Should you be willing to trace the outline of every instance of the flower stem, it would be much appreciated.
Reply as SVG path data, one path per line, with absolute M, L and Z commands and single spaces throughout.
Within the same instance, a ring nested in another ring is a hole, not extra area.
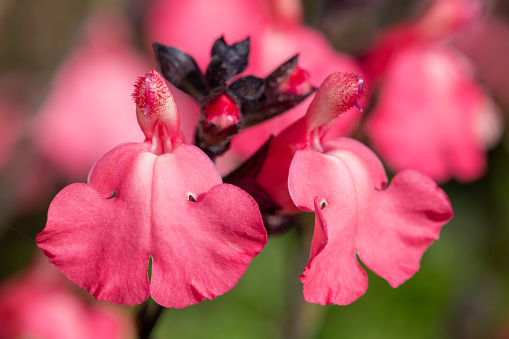
M 149 339 L 154 328 L 164 308 L 153 301 L 148 299 L 143 305 L 137 316 L 138 339 Z
M 287 278 L 290 280 L 287 297 L 287 309 L 291 311 L 287 315 L 285 323 L 284 334 L 284 338 L 307 339 L 316 338 L 322 321 L 327 309 L 320 305 L 312 304 L 305 301 L 302 295 L 302 285 L 297 277 L 301 274 L 309 258 L 310 245 L 313 235 L 313 228 L 309 226 L 313 220 L 308 220 L 307 216 L 311 217 L 311 214 L 307 215 L 305 213 L 304 220 L 300 221 L 295 229 L 297 236 L 298 245 L 292 256 L 293 260 L 290 268 L 291 272 Z

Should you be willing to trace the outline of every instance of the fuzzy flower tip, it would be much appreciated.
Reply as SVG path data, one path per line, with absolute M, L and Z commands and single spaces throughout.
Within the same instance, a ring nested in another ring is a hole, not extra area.
M 309 131 L 313 130 L 325 124 L 333 123 L 338 116 L 344 113 L 352 107 L 356 107 L 361 110 L 359 103 L 364 97 L 366 92 L 366 88 L 362 77 L 356 74 L 350 73 L 341 73 L 337 72 L 328 76 L 320 87 L 316 94 L 315 98 L 310 105 L 306 115 L 307 129 Z M 321 133 L 325 134 L 326 130 Z
M 94 166 L 89 175 L 87 184 L 79 183 L 67 186 L 54 199 L 49 208 L 47 226 L 37 237 L 36 242 L 53 264 L 71 280 L 99 299 L 120 304 L 134 305 L 143 302 L 149 295 L 162 306 L 181 308 L 221 295 L 231 289 L 244 273 L 252 258 L 260 252 L 266 243 L 266 233 L 257 204 L 249 195 L 234 185 L 223 184 L 217 169 L 207 156 L 197 147 L 182 142 L 178 128 L 178 113 L 171 94 L 157 72 L 153 71 L 138 80 L 134 94 L 138 121 L 147 138 L 143 143 L 129 143 L 120 145 L 104 155 Z M 152 262 L 152 274 L 148 275 L 149 262 Z
M 139 77 L 134 86 L 135 88 L 132 94 L 133 100 L 136 105 L 136 111 L 138 122 L 148 140 L 154 137 L 155 130 L 155 124 L 160 123 L 164 126 L 165 132 L 172 139 L 180 139 L 180 123 L 178 110 L 174 99 L 162 76 L 153 69 L 143 77 Z

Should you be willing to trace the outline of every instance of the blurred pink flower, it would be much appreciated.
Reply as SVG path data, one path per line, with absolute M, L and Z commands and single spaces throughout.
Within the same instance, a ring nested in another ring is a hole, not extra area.
M 215 40 L 223 35 L 230 42 L 243 40 L 254 33 L 268 20 L 264 0 L 226 0 L 220 1 L 194 0 L 183 1 L 173 0 L 154 0 L 149 8 L 145 22 L 147 34 L 147 40 L 150 44 L 158 42 L 164 45 L 171 45 L 184 51 L 193 57 L 202 71 L 205 70 L 210 60 L 210 51 Z
M 404 170 L 397 174 L 389 185 L 384 169 L 380 161 L 370 149 L 358 141 L 343 137 L 326 141 L 324 137 L 337 117 L 358 104 L 364 93 L 363 79 L 351 73 L 334 73 L 327 78 L 318 90 L 305 116 L 271 141 L 265 162 L 256 180 L 282 208 L 281 213 L 293 212 L 292 205 L 303 211 L 316 212 L 316 223 L 309 262 L 301 278 L 304 287 L 304 296 L 307 301 L 324 305 L 330 303 L 342 305 L 351 303 L 364 294 L 367 288 L 367 276 L 357 260 L 356 253 L 369 268 L 396 287 L 411 277 L 419 268 L 419 262 L 425 250 L 438 236 L 440 229 L 452 216 L 452 209 L 446 194 L 428 177 L 416 171 Z
M 83 41 L 64 61 L 55 74 L 48 96 L 37 114 L 33 127 L 36 146 L 43 155 L 63 174 L 69 179 L 80 179 L 84 177 L 97 158 L 121 142 L 141 140 L 142 136 L 135 121 L 129 113 L 133 110 L 130 94 L 133 79 L 148 68 L 142 58 L 128 45 L 129 35 L 129 28 L 124 17 L 117 13 L 97 13 L 86 25 Z
M 23 109 L 16 104 L 9 101 L 4 98 L 0 97 L 0 126 L 1 130 L 0 137 L 0 169 L 4 168 L 9 160 L 16 144 L 22 135 L 22 131 L 25 123 L 26 123 L 26 115 Z
M 0 338 L 6 339 L 29 338 L 52 339 L 119 339 L 134 338 L 133 325 L 127 315 L 120 309 L 104 303 L 90 303 L 78 295 L 66 278 L 44 259 L 38 257 L 26 271 L 7 281 L 0 288 Z
M 448 42 L 459 32 L 480 18 L 481 2 L 468 0 L 443 0 L 433 2 L 426 12 L 414 22 L 397 26 L 382 34 L 364 60 L 365 64 L 371 75 L 380 85 L 379 99 L 367 123 L 368 133 L 374 147 L 392 169 L 414 168 L 442 182 L 454 178 L 463 181 L 472 181 L 483 175 L 486 165 L 485 150 L 500 138 L 499 113 L 495 105 L 475 80 L 469 61 Z
M 480 79 L 493 93 L 497 100 L 503 104 L 506 109 L 509 108 L 509 64 L 506 59 L 501 56 L 509 55 L 509 25 L 505 19 L 495 14 L 492 14 L 468 28 L 454 40 L 454 44 L 475 64 L 476 73 Z
M 23 141 L 26 136 L 26 129 L 30 121 L 25 109 L 18 103 L 14 102 L 4 94 L 0 98 L 0 170 L 2 173 L 4 181 L 2 189 L 7 199 L 3 204 L 2 212 L 12 215 L 29 211 L 42 201 L 50 188 L 50 178 L 47 166 L 43 166 L 40 160 L 27 146 Z M 8 78 L 7 82 L 12 81 Z
M 131 305 L 142 303 L 149 295 L 162 306 L 181 308 L 198 303 L 207 298 L 212 299 L 230 290 L 244 273 L 252 259 L 263 249 L 267 236 L 257 204 L 248 194 L 235 186 L 222 183 L 220 175 L 212 162 L 199 148 L 182 142 L 178 111 L 174 100 L 162 77 L 153 71 L 138 80 L 133 94 L 139 125 L 147 139 L 142 143 L 124 143 L 105 154 L 94 166 L 89 175 L 88 184 L 73 184 L 65 188 L 55 197 L 49 209 L 47 226 L 37 237 L 37 243 L 53 263 L 71 280 L 87 290 L 99 300 Z M 149 257 L 153 258 L 151 278 L 148 273 Z
M 299 67 L 308 71 L 310 84 L 319 84 L 333 71 L 349 71 L 360 73 L 360 66 L 351 58 L 335 51 L 320 33 L 302 25 L 301 15 L 302 10 L 300 2 L 296 0 L 248 0 L 213 2 L 202 0 L 183 1 L 169 0 L 157 0 L 146 20 L 149 41 L 156 41 L 166 45 L 172 45 L 184 50 L 196 59 L 198 64 L 203 70 L 210 59 L 210 48 L 214 40 L 223 34 L 228 42 L 244 40 L 249 35 L 251 46 L 251 55 L 246 72 L 263 78 L 274 70 L 274 66 L 282 63 L 299 52 Z M 277 134 L 293 122 L 304 115 L 310 101 L 305 101 L 300 105 L 280 116 L 245 130 L 232 139 L 232 151 L 217 159 L 217 164 L 222 172 L 228 172 L 233 166 L 255 152 L 273 134 Z M 361 114 L 356 112 L 339 120 L 330 135 L 344 135 L 352 130 Z M 198 107 L 194 114 L 198 115 Z

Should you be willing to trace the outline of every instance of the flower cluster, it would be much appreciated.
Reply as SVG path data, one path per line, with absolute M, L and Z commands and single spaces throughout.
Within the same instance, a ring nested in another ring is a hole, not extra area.
M 367 278 L 356 257 L 356 253 L 369 268 L 396 287 L 417 272 L 422 254 L 438 236 L 440 229 L 453 215 L 447 195 L 429 177 L 414 170 L 404 170 L 396 174 L 390 185 L 380 160 L 368 147 L 353 139 L 333 136 L 326 138 L 338 117 L 348 114 L 350 109 L 360 109 L 360 103 L 366 95 L 366 86 L 361 76 L 350 72 L 335 72 L 328 76 L 318 89 L 304 116 L 270 139 L 247 161 L 223 180 L 212 160 L 229 150 L 231 138 L 250 127 L 279 115 L 297 105 L 316 89 L 309 82 L 309 74 L 297 65 L 297 57 L 292 57 L 264 78 L 240 75 L 246 69 L 249 55 L 249 39 L 229 46 L 222 37 L 214 43 L 207 71 L 203 74 L 192 57 L 178 49 L 156 43 L 154 49 L 162 74 L 168 81 L 188 94 L 201 106 L 201 116 L 195 134 L 195 145 L 187 144 L 180 128 L 180 115 L 173 96 L 161 75 L 153 70 L 137 80 L 133 94 L 138 123 L 145 137 L 145 142 L 120 144 L 100 158 L 90 172 L 87 183 L 72 184 L 61 191 L 50 205 L 46 227 L 37 237 L 37 243 L 52 263 L 71 280 L 99 299 L 121 304 L 133 305 L 143 302 L 150 295 L 161 306 L 181 308 L 214 298 L 230 290 L 243 275 L 251 261 L 265 246 L 268 232 L 289 228 L 295 215 L 301 211 L 314 212 L 316 221 L 309 262 L 301 278 L 306 301 L 322 304 L 348 304 L 360 297 L 367 289 Z
M 87 290 L 98 299 L 123 304 L 133 305 L 143 302 L 150 294 L 155 301 L 164 306 L 182 308 L 224 293 L 233 287 L 244 272 L 252 258 L 260 252 L 266 243 L 266 234 L 257 205 L 250 196 L 237 187 L 222 183 L 220 175 L 208 157 L 196 147 L 183 142 L 179 127 L 179 114 L 172 96 L 158 72 L 152 71 L 137 81 L 133 95 L 139 124 L 146 137 L 145 142 L 122 144 L 104 155 L 94 166 L 90 173 L 87 184 L 71 184 L 56 196 L 49 209 L 47 227 L 37 236 L 37 243 L 53 263 L 71 280 Z M 153 263 L 149 276 L 149 259 Z

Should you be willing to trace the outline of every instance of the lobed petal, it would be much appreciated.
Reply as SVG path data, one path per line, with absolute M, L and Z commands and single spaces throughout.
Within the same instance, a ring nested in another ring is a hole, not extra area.
M 366 219 L 364 224 L 358 228 L 358 235 L 356 239 L 356 248 L 362 261 L 374 272 L 389 282 L 392 287 L 397 287 L 419 270 L 419 263 L 423 254 L 433 241 L 439 238 L 440 229 L 453 215 L 450 203 L 446 195 L 435 183 L 432 179 L 414 170 L 403 170 L 395 176 L 386 190 L 375 192 L 372 202 L 370 217 Z
M 71 280 L 87 290 L 98 299 L 128 305 L 140 304 L 152 292 L 154 300 L 164 306 L 182 308 L 199 302 L 206 298 L 212 299 L 232 288 L 245 271 L 251 259 L 258 254 L 266 243 L 266 234 L 257 205 L 249 195 L 236 187 L 221 184 L 221 177 L 211 161 L 195 146 L 176 143 L 171 152 L 158 156 L 149 152 L 150 142 L 121 145 L 101 158 L 90 173 L 89 184 L 74 184 L 67 187 L 56 196 L 49 209 L 47 227 L 37 236 L 37 243 L 53 263 Z M 148 268 L 150 255 L 153 259 L 152 278 L 149 285 Z
M 80 183 L 67 186 L 53 199 L 48 212 L 48 221 L 46 227 L 37 237 L 36 241 L 38 246 L 43 249 L 51 262 L 72 281 L 85 289 L 99 300 L 104 300 L 120 304 L 134 305 L 142 302 L 149 296 L 148 268 L 150 237 L 150 206 L 152 174 L 152 162 L 147 157 L 151 153 L 140 153 L 132 156 L 120 174 L 121 179 L 116 187 L 118 191 L 116 198 L 109 199 L 103 192 L 105 188 L 103 185 L 94 186 Z M 105 170 L 110 167 L 114 168 L 116 158 L 106 155 L 96 166 Z
M 156 216 L 155 224 L 165 225 L 172 221 L 171 229 L 160 227 L 154 230 L 153 238 L 154 240 L 152 281 L 151 288 L 153 299 L 162 306 L 181 308 L 198 303 L 207 298 L 212 299 L 230 290 L 243 275 L 252 259 L 262 250 L 266 242 L 266 234 L 256 202 L 242 190 L 233 185 L 226 184 L 213 187 L 202 199 L 196 202 L 186 201 L 186 208 L 179 211 L 167 211 Z M 159 200 L 162 204 L 165 200 Z
M 163 306 L 181 308 L 198 303 L 206 298 L 211 299 L 230 290 L 243 274 L 252 258 L 258 254 L 266 243 L 266 234 L 256 202 L 245 192 L 231 185 L 219 185 L 222 180 L 212 162 L 197 147 L 180 144 L 175 150 L 158 158 L 154 167 L 154 182 L 166 184 L 153 185 L 152 245 L 153 265 L 151 290 L 153 299 Z M 193 194 L 195 202 L 188 200 L 188 194 Z
M 319 198 L 315 196 L 314 200 L 315 210 L 315 230 L 312 242 L 310 259 L 301 277 L 304 297 L 306 301 L 323 305 L 331 303 L 341 305 L 349 304 L 364 294 L 367 289 L 368 283 L 367 275 L 358 263 L 355 253 L 353 237 L 343 234 L 343 231 L 349 232 L 347 228 L 349 220 L 343 218 L 342 227 L 328 228 L 326 218 L 333 218 L 335 210 L 327 209 L 327 217 L 320 206 L 321 202 Z
M 289 178 L 289 192 L 297 207 L 317 214 L 311 257 L 302 277 L 306 300 L 322 304 L 331 303 L 343 305 L 354 301 L 366 291 L 367 279 L 355 256 L 356 251 L 365 264 L 395 287 L 409 278 L 418 270 L 421 256 L 433 240 L 437 239 L 440 228 L 452 217 L 452 209 L 445 193 L 427 176 L 411 170 L 403 171 L 395 176 L 391 185 L 385 189 L 387 180 L 381 163 L 374 153 L 361 143 L 347 138 L 340 138 L 323 144 L 324 153 L 317 152 L 310 147 L 296 152 L 290 167 Z

